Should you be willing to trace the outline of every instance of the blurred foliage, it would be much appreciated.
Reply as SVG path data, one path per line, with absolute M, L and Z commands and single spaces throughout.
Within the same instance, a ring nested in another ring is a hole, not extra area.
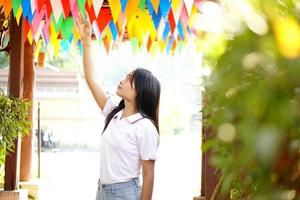
M 280 0 L 276 1 L 266 0 L 237 1 L 229 0 L 224 2 L 224 33 L 220 35 L 207 36 L 206 44 L 208 49 L 205 55 L 205 62 L 212 67 L 212 74 L 205 82 L 203 121 L 204 126 L 212 127 L 212 137 L 204 141 L 203 150 L 210 150 L 214 153 L 210 161 L 214 166 L 220 169 L 223 175 L 222 192 L 231 193 L 231 199 L 300 199 L 300 77 L 300 27 L 299 23 L 300 11 L 300 2 L 291 0 Z M 210 49 L 209 44 L 213 44 Z
M 6 52 L 0 52 L 0 68 L 4 68 L 8 67 L 8 63 L 9 61 L 8 60 L 9 56 L 8 58 L 8 53 Z
M 29 102 L 16 98 L 5 96 L 0 89 L 0 171 L 4 169 L 5 156 L 10 153 L 14 151 L 14 142 L 16 138 L 17 138 L 19 134 L 23 137 L 29 133 L 28 129 L 30 125 L 30 121 L 28 120 L 28 116 Z M 0 172 L 0 179 L 1 181 L 3 177 Z

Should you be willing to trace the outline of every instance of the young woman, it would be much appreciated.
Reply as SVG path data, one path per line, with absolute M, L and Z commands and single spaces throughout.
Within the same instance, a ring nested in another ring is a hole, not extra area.
M 95 73 L 91 53 L 91 27 L 88 21 L 80 14 L 76 21 L 76 25 L 80 34 L 83 48 L 83 65 L 85 78 L 92 93 L 103 114 L 106 118 L 105 125 L 102 133 L 100 177 L 98 185 L 97 195 L 96 200 L 150 200 L 152 197 L 154 178 L 154 166 L 158 144 L 159 136 L 158 113 L 159 115 L 160 84 L 158 80 L 153 76 L 151 72 L 145 69 L 139 68 L 129 73 L 119 84 L 115 93 L 123 99 L 116 105 L 106 94 L 99 83 L 95 79 Z M 143 182 L 140 187 L 139 176 L 142 167 L 142 176 Z

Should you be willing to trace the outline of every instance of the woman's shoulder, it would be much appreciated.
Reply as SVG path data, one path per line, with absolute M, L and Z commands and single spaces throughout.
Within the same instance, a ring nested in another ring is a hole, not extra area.
M 146 117 L 142 118 L 141 121 L 140 119 L 138 124 L 137 122 L 137 125 L 138 129 L 143 130 L 144 128 L 144 130 L 157 132 L 156 128 L 152 120 Z
M 102 111 L 102 113 L 106 118 L 110 112 L 115 108 L 118 106 L 120 100 L 113 96 L 109 96 L 106 102 Z

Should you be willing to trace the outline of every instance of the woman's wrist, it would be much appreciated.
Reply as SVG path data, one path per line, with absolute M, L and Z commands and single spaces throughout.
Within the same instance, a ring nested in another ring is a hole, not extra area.
M 91 44 L 91 38 L 89 37 L 83 37 L 82 39 L 81 37 L 81 42 L 83 46 L 90 46 Z

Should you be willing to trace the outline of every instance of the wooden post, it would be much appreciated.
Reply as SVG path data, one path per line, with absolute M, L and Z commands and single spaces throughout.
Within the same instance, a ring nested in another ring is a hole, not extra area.
M 28 100 L 31 104 L 30 108 L 29 109 L 29 115 L 28 117 L 31 122 L 33 122 L 33 116 L 34 88 L 35 82 L 34 59 L 34 42 L 31 46 L 27 39 L 25 43 L 24 48 L 24 76 L 23 95 L 23 99 L 24 99 Z M 22 138 L 21 151 L 21 158 L 20 177 L 20 181 L 29 181 L 31 178 L 33 149 L 33 139 L 34 131 L 32 127 L 29 127 L 29 135 L 26 136 Z
M 24 29 L 24 24 L 23 17 L 21 17 L 19 27 L 11 11 L 10 24 L 10 30 L 9 28 L 10 36 L 10 64 L 8 85 L 9 89 L 9 96 L 20 97 L 22 96 L 22 89 L 23 71 L 24 67 L 23 63 L 24 59 L 24 50 L 23 46 L 24 42 L 24 37 L 23 33 Z M 18 189 L 19 178 L 20 158 L 19 154 L 20 148 L 20 140 L 19 138 L 15 140 L 15 151 L 6 156 L 5 165 L 5 171 L 4 190 L 14 190 Z
M 213 151 L 209 150 L 202 154 L 202 162 L 201 183 L 201 196 L 193 200 L 201 200 L 227 200 L 231 199 L 229 194 L 220 195 L 219 192 L 219 185 L 220 187 L 219 181 L 221 174 L 219 170 L 214 167 L 210 164 L 210 159 L 212 155 L 212 152 Z M 212 128 L 204 123 L 202 123 L 202 134 L 203 139 L 202 143 L 204 143 L 206 139 L 208 139 L 213 136 L 212 135 Z M 208 102 L 207 101 L 205 97 L 205 93 L 203 93 L 202 106 L 205 107 Z M 203 113 L 202 120 L 203 122 L 209 118 L 211 116 L 207 115 L 204 115 Z
M 201 196 L 204 196 L 206 200 L 210 200 L 212 197 L 219 180 L 220 176 L 221 175 L 219 171 L 210 164 L 210 159 L 212 155 L 210 150 L 206 151 L 208 152 L 203 153 L 202 158 L 202 175 L 201 186 L 202 191 L 201 192 Z M 210 127 L 205 127 L 205 126 L 202 128 L 203 132 L 203 136 L 204 140 L 203 142 L 211 136 L 212 131 Z M 222 200 L 221 199 L 220 196 L 218 199 Z M 223 197 L 222 199 L 228 199 Z

